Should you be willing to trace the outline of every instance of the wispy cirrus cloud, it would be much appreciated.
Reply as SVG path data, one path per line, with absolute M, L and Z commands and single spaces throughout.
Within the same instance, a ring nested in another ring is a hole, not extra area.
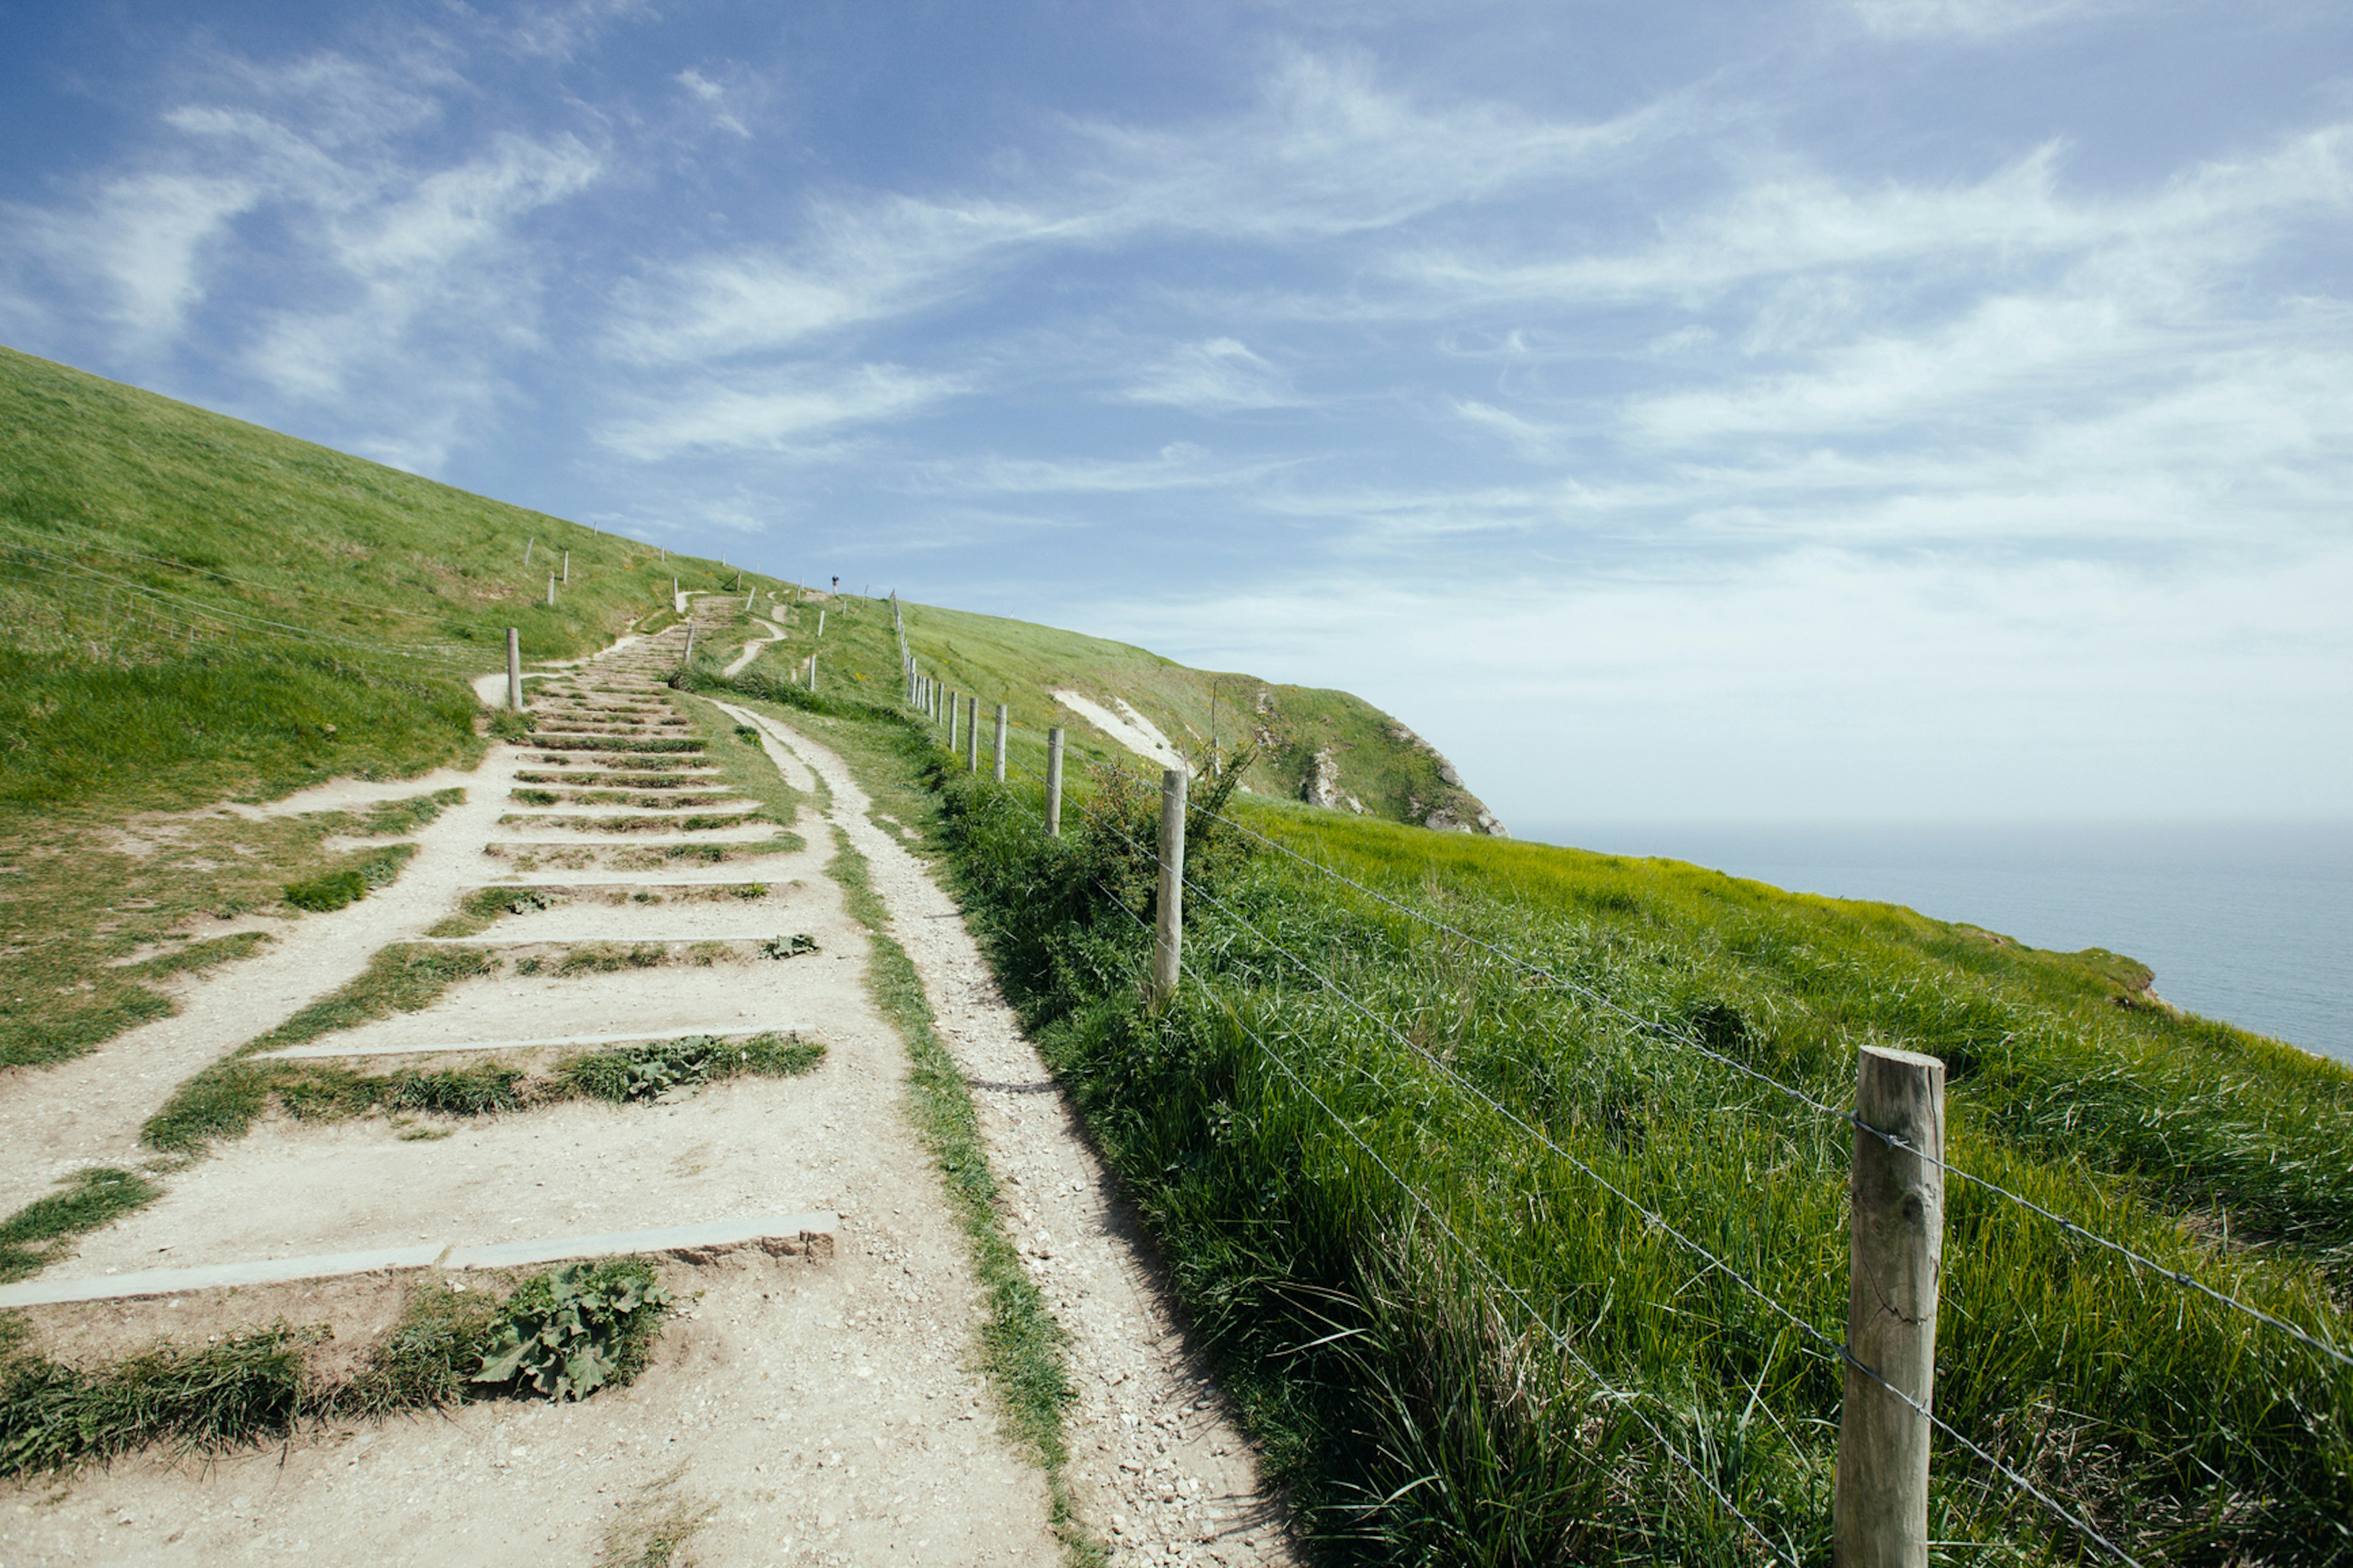
M 1848 10 L 1871 32 L 1884 37 L 1989 39 L 2113 10 L 2116 0 L 1849 0 Z
M 1563 123 L 1487 103 L 1432 109 L 1382 85 L 1366 64 L 1293 55 L 1265 80 L 1259 102 L 1240 113 L 1163 130 L 1095 121 L 1065 122 L 1057 158 L 1043 171 L 1002 190 L 973 195 L 835 194 L 806 203 L 793 240 L 687 256 L 649 269 L 626 290 L 609 346 L 630 363 L 681 363 L 794 347 L 834 331 L 918 314 L 1002 280 L 1006 270 L 1040 254 L 1112 250 L 1154 236 L 1191 236 L 1259 246 L 1313 243 L 1394 227 L 1430 212 L 1612 161 L 1643 138 L 1664 134 L 1678 108 L 1663 102 L 1598 124 Z
M 595 440 L 614 453 L 640 461 L 659 461 L 689 452 L 831 450 L 826 444 L 860 426 L 899 419 L 929 409 L 965 390 L 965 384 L 953 376 L 912 373 L 897 365 L 873 364 L 849 369 L 796 364 L 734 377 L 660 399 L 658 405 L 613 419 L 595 431 Z
M 914 494 L 1132 495 L 1160 491 L 1229 488 L 1251 484 L 1289 465 L 1283 460 L 1237 461 L 1219 458 L 1208 449 L 1189 442 L 1175 442 L 1143 458 L 1046 459 L 1010 458 L 992 453 L 950 460 L 929 460 L 915 466 L 904 484 Z
M 1293 386 L 1289 377 L 1278 367 L 1231 337 L 1219 337 L 1176 347 L 1146 368 L 1118 395 L 1130 402 L 1166 405 L 1202 413 L 1223 413 L 1299 405 L 1306 401 Z
M 76 298 L 118 351 L 158 366 L 192 353 L 240 367 L 265 395 L 336 416 L 354 447 L 410 467 L 436 468 L 501 397 L 500 350 L 529 349 L 548 259 L 522 235 L 533 217 L 592 188 L 608 171 L 604 154 L 572 132 L 498 131 L 451 144 L 443 135 L 451 103 L 470 90 L 435 47 L 408 47 L 371 61 L 328 50 L 274 63 L 207 55 L 121 166 L 8 213 L 6 260 L 16 275 L 39 274 L 50 297 Z M 250 287 L 257 268 L 281 279 L 266 291 Z

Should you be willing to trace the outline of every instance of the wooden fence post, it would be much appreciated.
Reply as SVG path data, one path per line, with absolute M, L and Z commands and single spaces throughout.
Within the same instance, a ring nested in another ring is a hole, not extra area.
M 568 586 L 569 551 L 563 551 L 562 565 L 562 582 Z
M 528 567 L 531 563 L 533 550 L 535 546 L 535 536 L 527 540 L 526 551 L 523 563 Z
M 952 755 L 956 748 L 959 736 L 959 710 L 958 694 L 951 690 L 946 706 L 947 731 L 946 742 L 947 748 Z
M 1934 1366 L 1944 1221 L 1944 1064 L 1935 1057 L 1868 1046 L 1860 1052 L 1851 1184 L 1851 1283 L 1847 1351 L 1833 1503 L 1834 1568 L 1926 1568 L 1928 1557 L 1927 1505 Z M 1866 1128 L 1898 1137 L 1911 1147 L 1899 1149 Z
M 556 604 L 556 576 L 552 573 L 548 575 L 545 604 L 551 607 Z
M 978 766 L 978 708 L 976 695 L 965 698 L 967 773 L 976 774 Z
M 993 776 L 996 783 L 1004 784 L 1007 774 L 1007 757 L 1008 717 L 1007 704 L 996 704 L 994 737 Z
M 506 634 L 508 701 L 511 710 L 521 711 L 523 707 L 518 628 L 509 627 Z
M 1056 726 L 1049 730 L 1046 784 L 1046 820 L 1049 836 L 1060 837 L 1060 814 L 1063 774 L 1065 736 L 1063 727 Z
M 1165 769 L 1158 837 L 1159 871 L 1151 1000 L 1155 1005 L 1164 1005 L 1176 995 L 1181 971 L 1182 903 L 1187 775 L 1183 769 Z
M 682 658 L 683 662 L 691 662 L 693 648 L 695 629 L 691 621 L 687 627 L 687 633 Z
M 816 636 L 819 638 L 823 637 L 826 615 L 826 610 L 821 606 L 816 631 Z
M 808 689 L 813 695 L 818 689 L 818 656 L 813 653 L 810 657 L 808 677 Z

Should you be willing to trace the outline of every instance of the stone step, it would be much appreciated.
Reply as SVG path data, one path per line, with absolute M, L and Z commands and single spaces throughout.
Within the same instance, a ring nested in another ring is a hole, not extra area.
M 461 1247 L 438 1242 L 313 1256 L 132 1272 L 78 1279 L 35 1280 L 0 1287 L 0 1310 L 71 1302 L 174 1295 L 199 1290 L 247 1287 L 405 1269 L 477 1270 L 635 1255 L 670 1257 L 698 1262 L 749 1246 L 775 1254 L 831 1258 L 840 1221 L 834 1212 L 798 1215 L 748 1216 L 644 1230 Z

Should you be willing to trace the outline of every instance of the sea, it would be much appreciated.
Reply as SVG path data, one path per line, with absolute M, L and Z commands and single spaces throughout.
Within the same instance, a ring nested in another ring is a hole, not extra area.
M 2138 959 L 2156 972 L 2155 990 L 2174 1006 L 2353 1063 L 2353 823 L 2306 825 L 1989 826 L 1766 826 L 1513 822 L 1519 837 L 1620 855 L 1670 857 L 1795 891 L 1900 904 L 1937 919 L 1977 925 L 2044 950 L 2105 949 Z

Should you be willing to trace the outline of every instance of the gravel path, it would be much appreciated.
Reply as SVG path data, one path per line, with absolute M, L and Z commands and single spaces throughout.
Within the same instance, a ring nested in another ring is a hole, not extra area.
M 723 708 L 790 748 L 832 791 L 832 816 L 869 863 L 873 886 L 893 916 L 894 933 L 919 969 L 946 1044 L 968 1077 L 992 1164 L 1004 1183 L 1025 1263 L 1072 1337 L 1069 1353 L 1080 1399 L 1071 1419 L 1071 1477 L 1082 1517 L 1111 1541 L 1113 1563 L 1291 1563 L 1298 1560 L 1275 1502 L 1261 1481 L 1252 1450 L 1181 1334 L 1158 1268 L 1071 1107 L 1004 1000 L 955 904 L 903 842 L 869 816 L 869 800 L 841 760 L 797 728 L 722 704 Z

